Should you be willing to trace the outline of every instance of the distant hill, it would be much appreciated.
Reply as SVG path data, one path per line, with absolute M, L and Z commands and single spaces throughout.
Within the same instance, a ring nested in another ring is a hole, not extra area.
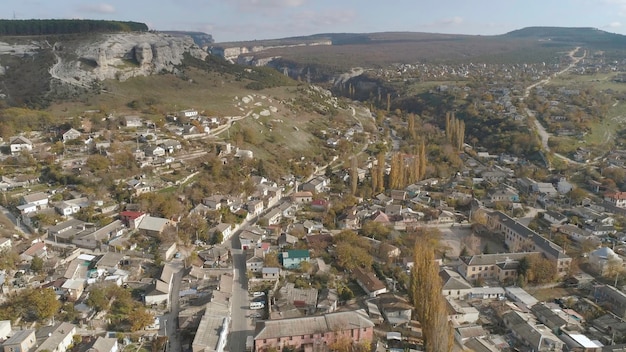
M 518 39 L 533 39 L 545 41 L 565 43 L 587 46 L 594 48 L 611 47 L 622 49 L 626 42 L 626 36 L 608 32 L 595 28 L 587 27 L 529 27 L 513 31 L 500 36 L 501 38 Z
M 29 20 L 0 20 L 0 36 L 22 36 L 45 35 L 74 34 L 79 33 L 83 34 L 88 33 L 119 32 L 125 32 L 146 31 L 149 29 L 145 23 L 133 22 L 98 20 L 77 20 L 73 19 L 69 20 L 63 19 L 31 19 Z

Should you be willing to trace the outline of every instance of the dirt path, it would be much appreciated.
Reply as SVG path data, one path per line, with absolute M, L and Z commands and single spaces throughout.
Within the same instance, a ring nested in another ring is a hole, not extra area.
M 551 79 L 568 71 L 575 67 L 580 61 L 586 57 L 587 51 L 580 57 L 573 56 L 582 48 L 577 47 L 569 52 L 568 55 L 572 61 L 567 67 L 540 81 L 530 85 L 525 89 L 522 101 L 529 96 L 531 90 L 541 85 L 549 83 Z M 526 115 L 534 121 L 534 126 L 541 140 L 542 147 L 546 152 L 550 152 L 550 148 L 548 142 L 551 135 L 536 117 L 534 113 L 530 109 L 526 108 Z M 554 155 L 559 158 L 573 164 L 582 164 L 556 152 Z

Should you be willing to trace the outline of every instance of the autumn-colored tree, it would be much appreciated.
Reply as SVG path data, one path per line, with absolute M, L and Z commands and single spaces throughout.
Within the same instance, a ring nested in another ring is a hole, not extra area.
M 384 191 L 384 186 L 385 164 L 385 154 L 384 152 L 380 152 L 377 156 L 377 170 L 376 170 L 378 174 L 377 178 L 377 182 L 378 182 L 374 190 L 374 192 L 380 192 Z
M 270 252 L 266 254 L 264 258 L 264 266 L 267 267 L 279 267 L 279 263 L 278 256 L 276 252 Z
M 154 322 L 154 315 L 147 310 L 143 305 L 139 305 L 135 304 L 132 314 L 129 314 L 127 319 L 130 325 L 130 331 L 132 332 L 136 331 L 141 330 L 150 325 Z
M 410 289 L 409 291 L 410 297 L 418 318 L 422 326 L 422 333 L 426 350 L 429 352 L 440 352 L 451 351 L 453 346 L 453 339 L 452 328 L 448 320 L 447 304 L 442 294 L 442 284 L 439 275 L 439 268 L 435 259 L 435 253 L 433 248 L 428 241 L 418 241 L 414 249 L 414 265 L 411 271 Z
M 528 282 L 540 284 L 547 283 L 554 281 L 557 271 L 557 267 L 555 262 L 548 259 L 544 257 L 540 254 L 534 254 L 528 256 L 529 263 L 526 277 Z

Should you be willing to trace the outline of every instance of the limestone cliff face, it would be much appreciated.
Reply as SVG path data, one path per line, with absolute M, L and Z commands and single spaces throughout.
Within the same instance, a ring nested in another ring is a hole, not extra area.
M 71 52 L 66 52 L 70 45 L 57 44 L 54 51 L 57 58 L 56 64 L 51 68 L 50 72 L 53 77 L 65 82 L 84 85 L 96 80 L 117 79 L 122 81 L 135 76 L 145 76 L 162 72 L 173 72 L 176 66 L 182 63 L 183 54 L 187 53 L 203 60 L 208 54 L 196 45 L 191 37 L 179 36 L 173 36 L 157 33 L 120 33 L 100 35 L 90 42 L 71 46 Z

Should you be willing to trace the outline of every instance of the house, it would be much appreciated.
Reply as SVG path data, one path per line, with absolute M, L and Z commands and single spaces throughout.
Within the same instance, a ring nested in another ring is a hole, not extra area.
M 145 213 L 137 211 L 123 211 L 119 213 L 120 220 L 124 223 L 125 227 L 126 226 L 131 230 L 137 229 L 146 215 Z
M 553 333 L 557 334 L 568 324 L 567 319 L 566 321 L 567 316 L 562 316 L 550 308 L 547 304 L 541 302 L 536 304 L 531 307 L 531 311 L 535 316 L 539 322 L 540 322 L 550 329 Z
M 465 346 L 468 341 L 475 338 L 484 338 L 488 336 L 487 332 L 482 326 L 478 325 L 468 325 L 466 326 L 458 326 L 454 328 L 454 338 L 461 346 Z
M 138 116 L 134 115 L 128 115 L 123 118 L 123 122 L 125 127 L 133 128 L 142 127 L 143 123 L 142 119 Z
M 98 336 L 91 346 L 86 352 L 119 352 L 119 347 L 118 343 L 117 338 L 107 338 Z
M 604 351 L 603 345 L 596 341 L 591 340 L 589 337 L 576 331 L 568 331 L 567 329 L 563 329 L 560 333 L 559 338 L 563 340 L 566 346 L 568 351 L 596 352 Z M 609 347 L 615 347 L 614 345 Z M 623 349 L 625 346 L 622 346 Z
M 165 229 L 165 228 L 171 224 L 170 220 L 162 218 L 157 217 L 153 217 L 148 215 L 143 218 L 137 229 L 141 232 L 148 236 L 156 237 L 160 235 Z
M 314 193 L 320 193 L 325 192 L 329 183 L 329 179 L 327 177 L 323 176 L 319 176 L 314 178 L 308 182 L 301 185 L 300 190 L 303 191 L 308 191 Z
M 283 267 L 290 270 L 299 268 L 301 262 L 310 260 L 309 250 L 289 250 L 281 253 L 280 257 Z
M 171 154 L 182 149 L 182 143 L 177 140 L 171 139 L 167 139 L 160 142 L 159 145 L 161 147 L 169 154 Z
M 479 311 L 475 307 L 471 306 L 468 302 L 464 301 L 457 300 L 451 297 L 446 297 L 447 306 L 448 310 L 448 315 L 450 319 L 454 325 L 468 324 L 473 324 L 477 322 L 479 318 Z
M 145 147 L 144 146 L 143 150 L 146 156 L 149 157 L 161 157 L 165 156 L 165 149 L 157 145 L 149 145 Z
M 68 301 L 74 302 L 78 300 L 84 291 L 85 285 L 85 279 L 67 279 L 61 287 L 67 292 L 66 297 Z
M 472 291 L 472 286 L 457 272 L 445 268 L 439 271 L 439 275 L 442 281 L 442 292 L 444 297 L 449 297 L 457 299 L 463 299 Z
M 606 247 L 602 247 L 590 252 L 588 260 L 589 264 L 593 270 L 601 275 L 606 275 L 613 271 L 624 270 L 624 262 L 622 258 L 614 252 L 611 248 Z
M 500 282 L 514 282 L 517 278 L 517 264 L 521 259 L 530 255 L 537 254 L 537 252 L 522 252 L 520 253 L 485 254 L 464 257 L 460 257 L 461 263 L 458 269 L 459 273 L 467 280 L 496 280 Z
M 20 259 L 24 262 L 30 263 L 34 257 L 46 259 L 47 257 L 47 250 L 46 246 L 44 242 L 37 242 L 24 251 L 20 256 Z
M 543 213 L 543 219 L 547 221 L 552 225 L 559 225 L 563 224 L 568 221 L 568 217 L 558 212 L 550 210 L 549 210 Z
M 287 283 L 286 285 L 280 288 L 279 292 L 276 296 L 276 301 L 277 311 L 287 311 L 290 307 L 294 307 L 303 315 L 314 315 L 317 309 L 318 290 L 312 287 L 306 288 L 296 288 L 294 283 Z
M 264 209 L 264 202 L 261 200 L 253 200 L 246 203 L 246 208 L 249 214 L 254 217 L 261 215 Z
M 279 207 L 278 208 L 274 208 L 262 217 L 266 222 L 267 220 L 267 225 L 269 226 L 278 224 L 282 218 L 283 214 L 283 210 Z
M 626 208 L 626 192 L 609 192 L 604 194 L 604 200 L 619 208 Z
M 261 271 L 262 275 L 262 278 L 266 280 L 278 280 L 280 277 L 280 268 L 276 267 L 263 267 Z
M 399 296 L 385 293 L 378 296 L 378 306 L 385 320 L 390 324 L 395 327 L 407 324 L 411 321 L 413 306 L 405 299 Z
M 26 329 L 24 330 L 18 330 L 7 340 L 2 344 L 4 352 L 28 352 L 37 345 L 37 341 L 34 329 Z
M 194 109 L 188 109 L 180 111 L 177 114 L 178 117 L 195 118 L 199 116 L 198 111 Z
M 46 208 L 49 202 L 49 194 L 42 192 L 35 192 L 37 193 L 33 193 L 25 195 L 20 198 L 20 204 L 31 204 L 36 206 L 39 208 Z
M 217 210 L 221 209 L 222 201 L 224 197 L 220 195 L 211 195 L 211 196 L 203 198 L 202 200 L 202 204 L 206 206 L 211 210 Z
M 493 203 L 498 202 L 507 202 L 516 203 L 520 201 L 519 194 L 514 188 L 506 186 L 502 186 L 497 188 L 492 189 L 488 192 L 488 196 L 489 200 Z
M 215 236 L 216 234 L 221 233 L 222 235 L 222 239 L 221 243 L 216 243 L 218 244 L 222 244 L 226 241 L 231 237 L 233 233 L 233 229 L 231 225 L 231 224 L 224 223 L 220 223 L 209 229 L 209 234 L 211 234 L 211 236 Z
M 211 267 L 215 265 L 219 265 L 221 263 L 225 263 L 229 259 L 230 255 L 230 250 L 224 247 L 220 246 L 214 246 L 210 248 L 199 252 L 198 253 L 199 258 L 203 260 L 205 267 Z
M 281 234 L 278 238 L 278 247 L 282 249 L 284 247 L 288 246 L 293 247 L 299 240 L 297 237 L 290 235 L 286 233 L 281 233 Z
M 174 276 L 174 268 L 169 265 L 170 264 L 165 264 L 161 270 L 161 274 L 158 279 L 154 280 L 153 284 L 148 288 L 144 297 L 144 303 L 147 305 L 153 305 L 164 304 L 169 307 L 170 301 L 170 292 L 172 288 L 172 283 Z
M 241 244 L 241 249 L 245 250 L 258 248 L 261 243 L 265 237 L 263 233 L 254 229 L 244 229 L 239 235 L 239 241 Z
M 70 215 L 78 213 L 80 211 L 81 207 L 80 205 L 74 202 L 66 201 L 61 201 L 57 203 L 56 203 L 54 207 L 60 215 L 65 216 L 70 216 Z
M 35 352 L 51 351 L 52 352 L 66 352 L 73 343 L 73 338 L 76 333 L 76 326 L 72 324 L 64 322 L 62 322 L 52 326 L 41 327 L 36 333 L 37 342 L 38 346 L 35 350 Z
M 370 297 L 375 297 L 380 294 L 388 292 L 387 288 L 383 282 L 379 280 L 373 272 L 365 270 L 359 267 L 352 270 L 352 274 L 359 285 Z
M 347 338 L 353 343 L 357 343 L 361 341 L 373 341 L 374 335 L 374 324 L 368 317 L 367 313 L 363 310 L 335 312 L 319 316 L 310 316 L 298 318 L 275 320 L 263 320 L 258 322 L 254 343 L 254 352 L 262 352 L 271 349 L 281 350 L 288 346 L 297 350 L 315 350 L 324 346 L 329 346 L 340 339 Z
M 3 252 L 12 248 L 12 242 L 10 238 L 0 238 L 0 252 Z M 1 335 L 0 333 L 0 337 L 1 339 Z
M 551 261 L 555 262 L 557 269 L 557 274 L 560 278 L 568 274 L 572 259 L 567 255 L 562 247 L 543 237 L 518 221 L 499 211 L 495 211 L 487 215 L 487 227 L 492 231 L 501 233 L 505 238 L 505 243 L 510 250 L 515 251 L 534 251 L 542 253 L 544 257 Z
M 81 133 L 75 129 L 74 128 L 70 128 L 70 129 L 63 133 L 62 136 L 62 140 L 64 143 L 71 140 L 75 140 L 81 137 Z
M 245 250 L 246 258 L 246 270 L 254 273 L 261 272 L 264 267 L 264 255 L 262 249 L 253 248 L 255 249 L 249 249 Z
M 21 153 L 23 151 L 31 151 L 33 147 L 33 143 L 28 138 L 21 136 L 10 137 L 10 151 L 12 155 L 16 155 Z
M 502 316 L 505 327 L 510 330 L 515 338 L 521 342 L 524 345 L 533 350 L 538 352 L 545 351 L 562 351 L 563 347 L 563 343 L 558 337 L 554 335 L 550 329 L 543 325 L 535 325 L 531 317 L 526 314 L 515 311 L 509 311 Z
M 331 288 L 322 288 L 319 292 L 318 296 L 317 311 L 318 314 L 325 314 L 330 313 L 336 311 L 338 306 L 339 300 L 339 295 L 337 289 Z
M 303 191 L 299 192 L 294 192 L 291 197 L 293 202 L 297 204 L 302 204 L 311 202 L 313 198 L 313 193 L 309 191 Z
M 338 225 L 339 229 L 349 229 L 354 230 L 360 228 L 360 220 L 357 214 L 357 208 L 353 206 L 345 211 L 339 216 L 338 221 Z

